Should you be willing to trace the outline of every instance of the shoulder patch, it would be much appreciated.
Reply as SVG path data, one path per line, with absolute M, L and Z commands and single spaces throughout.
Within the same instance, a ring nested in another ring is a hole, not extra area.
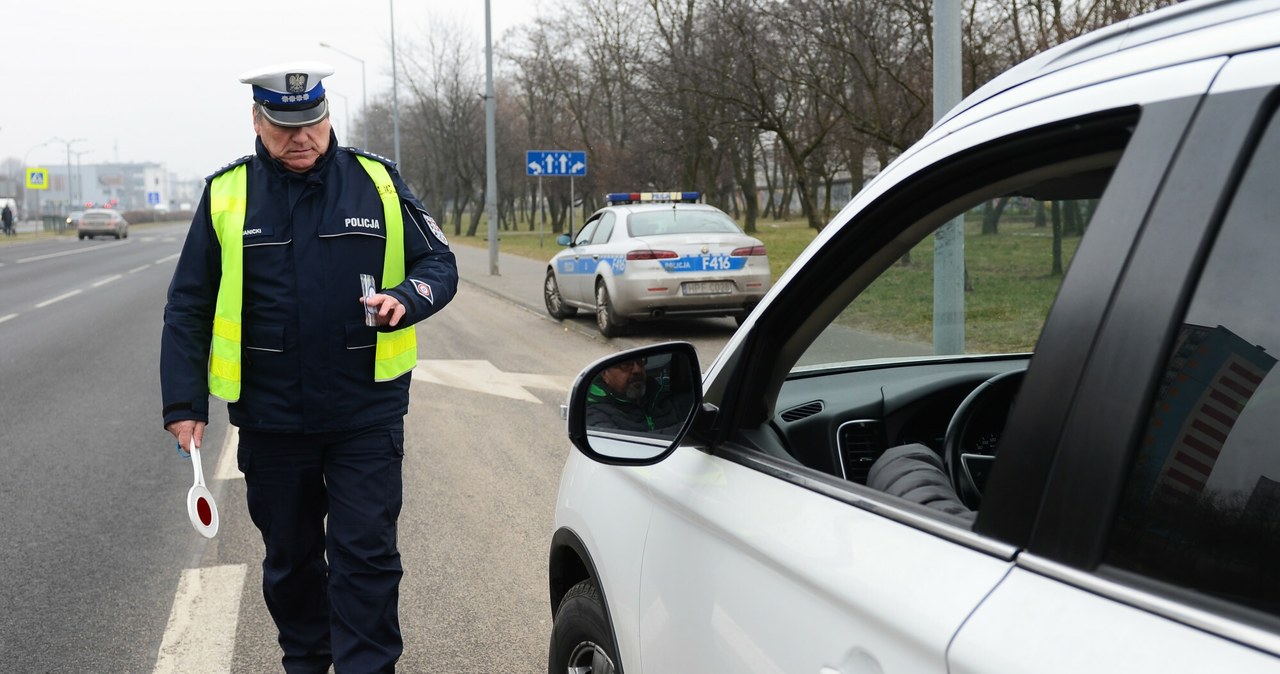
M 396 166 L 396 162 L 386 157 L 355 147 L 344 147 L 342 148 L 355 154 L 376 160 L 388 166 L 393 168 Z
M 423 216 L 426 224 L 431 232 L 440 242 L 446 246 L 449 246 L 449 243 L 443 232 L 434 219 L 424 210 L 419 209 Z
M 252 159 L 254 155 L 245 155 L 219 168 L 213 173 L 206 177 L 206 181 L 210 181 L 214 178 L 226 172 L 235 167 L 246 163 Z

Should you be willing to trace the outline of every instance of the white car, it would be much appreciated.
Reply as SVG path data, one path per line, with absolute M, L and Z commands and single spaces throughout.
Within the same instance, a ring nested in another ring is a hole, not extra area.
M 759 239 L 746 235 L 722 210 L 697 202 L 697 192 L 608 193 L 608 205 L 593 214 L 572 239 L 566 234 L 559 237 L 559 245 L 570 246 L 550 259 L 544 283 L 544 299 L 548 314 L 557 319 L 569 318 L 580 309 L 595 313 L 598 330 L 606 337 L 616 336 L 631 320 L 657 319 L 669 316 L 734 316 L 740 324 L 770 288 L 771 278 L 766 248 Z
M 1280 2 L 1186 2 L 1065 43 L 1013 69 L 972 94 L 861 191 L 796 261 L 705 372 L 690 344 L 650 345 L 611 356 L 585 369 L 570 393 L 567 416 L 571 450 L 561 480 L 548 565 L 553 624 L 548 671 L 603 674 L 732 673 L 1280 672 L 1280 322 L 1276 304 L 1280 239 Z M 677 417 L 632 430 L 600 419 L 652 419 L 674 407 Z M 983 204 L 1001 204 L 999 226 L 983 234 Z

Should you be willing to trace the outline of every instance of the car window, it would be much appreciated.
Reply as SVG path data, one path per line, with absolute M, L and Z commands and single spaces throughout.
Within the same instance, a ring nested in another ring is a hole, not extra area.
M 781 378 L 759 406 L 763 429 L 746 440 L 762 451 L 947 514 L 974 521 L 1004 428 L 1058 290 L 1092 222 L 1137 123 L 1137 113 L 1126 110 L 1078 124 L 1055 124 L 1029 134 L 989 142 L 977 152 L 912 174 L 873 203 L 859 204 L 854 219 L 842 223 L 788 283 L 794 294 L 769 306 L 763 323 L 778 322 L 779 341 L 770 348 L 779 355 L 762 375 Z M 941 239 L 951 241 L 942 247 L 951 257 L 951 298 L 960 297 L 959 305 L 935 304 L 935 261 Z M 919 481 L 900 479 L 928 475 L 930 490 L 909 489 Z
M 1146 428 L 1138 441 L 1105 556 L 1106 565 L 1280 617 L 1280 443 L 1280 369 L 1274 368 L 1280 348 L 1280 315 L 1269 300 L 1280 286 L 1280 266 L 1275 265 L 1275 251 L 1280 242 L 1280 194 L 1274 188 L 1274 177 L 1280 174 L 1280 124 L 1273 120 L 1240 184 L 1192 296 L 1155 395 Z
M 955 354 L 1004 354 L 1032 352 L 1060 283 L 1088 226 L 1101 192 L 1092 189 L 1078 198 L 1045 199 L 1017 190 L 979 200 L 957 214 L 962 220 L 962 320 L 954 320 L 949 327 L 935 328 L 934 314 L 936 234 L 925 238 L 896 259 L 835 318 L 797 362 L 797 371 L 872 359 Z M 935 335 L 950 328 L 947 344 L 935 344 Z
M 588 221 L 584 225 L 575 238 L 573 244 L 575 246 L 585 245 L 590 242 L 596 228 L 599 224 L 600 218 L 597 217 Z
M 713 210 L 691 209 L 683 209 L 676 207 L 663 209 L 631 213 L 627 221 L 628 231 L 632 237 L 641 237 L 671 234 L 722 233 L 733 234 L 742 233 L 735 222 L 722 212 Z
M 616 216 L 613 212 L 605 212 L 601 217 L 594 233 L 591 237 L 591 243 L 596 244 L 600 244 L 608 242 L 614 227 Z

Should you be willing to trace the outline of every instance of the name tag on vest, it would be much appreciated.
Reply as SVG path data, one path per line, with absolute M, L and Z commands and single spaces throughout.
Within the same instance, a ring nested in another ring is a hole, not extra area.
M 272 235 L 274 230 L 269 226 L 257 226 L 253 226 L 244 228 L 242 235 L 245 240 L 261 237 L 267 237 Z

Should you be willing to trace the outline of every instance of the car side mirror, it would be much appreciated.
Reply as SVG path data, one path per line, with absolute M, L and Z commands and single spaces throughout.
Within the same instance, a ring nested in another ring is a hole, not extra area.
M 558 245 L 563 246 L 569 246 L 571 243 L 571 237 L 567 234 L 562 234 L 557 237 L 556 241 Z
M 567 430 L 571 442 L 590 459 L 612 465 L 650 465 L 663 459 L 680 444 L 692 425 L 702 401 L 702 382 L 696 349 L 688 342 L 673 342 L 632 349 L 605 357 L 591 364 L 580 373 L 572 388 L 567 409 Z

